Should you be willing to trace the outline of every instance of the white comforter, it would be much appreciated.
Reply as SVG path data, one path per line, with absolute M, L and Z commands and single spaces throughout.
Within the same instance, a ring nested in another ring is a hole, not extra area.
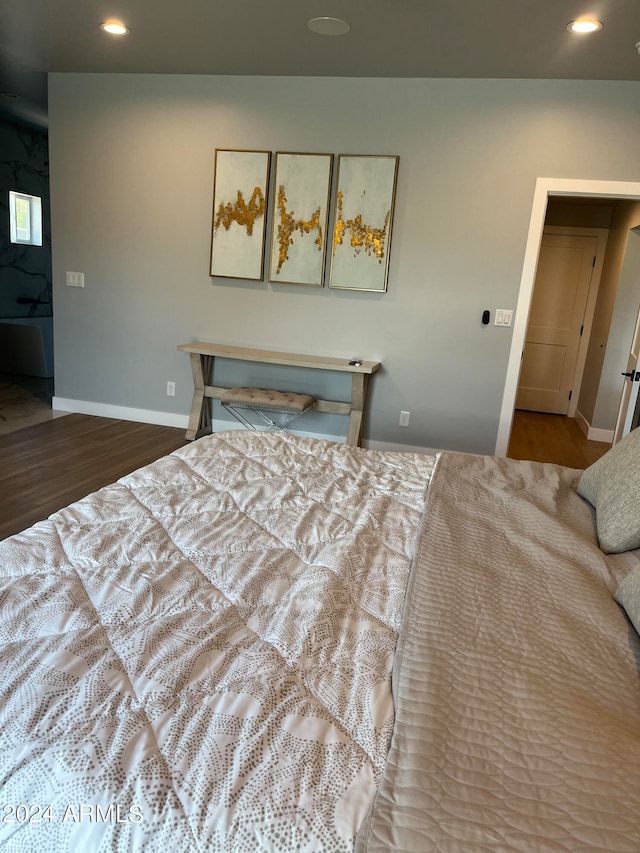
M 434 458 L 408 454 L 377 453 L 288 436 L 234 432 L 202 439 L 53 515 L 50 519 L 0 543 L 0 770 L 2 782 L 0 844 L 5 851 L 347 851 L 368 808 L 385 762 L 393 721 L 390 675 L 408 573 Z

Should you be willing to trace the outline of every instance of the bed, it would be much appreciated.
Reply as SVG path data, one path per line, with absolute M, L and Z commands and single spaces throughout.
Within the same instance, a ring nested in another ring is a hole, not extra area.
M 315 851 L 634 851 L 640 849 L 640 643 L 633 620 L 640 597 L 640 539 L 610 543 L 611 484 L 640 452 L 635 437 L 618 446 L 592 476 L 557 466 L 450 453 L 435 456 L 373 451 L 281 434 L 234 431 L 200 439 L 0 543 L 0 773 L 2 780 L 2 851 Z M 638 495 L 625 496 L 638 536 Z

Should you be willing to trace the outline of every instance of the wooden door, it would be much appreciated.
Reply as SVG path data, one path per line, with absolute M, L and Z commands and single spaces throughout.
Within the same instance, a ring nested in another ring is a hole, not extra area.
M 516 402 L 516 408 L 564 415 L 568 413 L 587 301 L 597 251 L 598 239 L 590 236 L 554 235 L 545 234 L 542 239 Z

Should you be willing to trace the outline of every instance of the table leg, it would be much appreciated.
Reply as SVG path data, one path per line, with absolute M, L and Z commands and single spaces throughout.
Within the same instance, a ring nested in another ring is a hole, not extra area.
M 212 370 L 214 360 L 213 356 L 191 353 L 190 357 L 194 384 L 194 391 L 186 436 L 188 440 L 197 439 L 212 432 L 212 425 L 209 399 L 205 395 L 205 387 L 208 383 Z
M 363 413 L 368 381 L 368 374 L 358 373 L 352 373 L 351 409 L 346 444 L 352 446 L 359 446 L 361 434 Z

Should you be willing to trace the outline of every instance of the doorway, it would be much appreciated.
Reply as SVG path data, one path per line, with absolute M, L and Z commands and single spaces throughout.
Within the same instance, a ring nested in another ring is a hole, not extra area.
M 540 249 L 549 199 L 556 196 L 567 198 L 640 201 L 640 183 L 597 181 L 582 181 L 539 178 L 536 184 L 514 324 L 514 328 L 508 364 L 495 452 L 499 457 L 507 454 L 512 427 L 522 359 L 532 302 Z

